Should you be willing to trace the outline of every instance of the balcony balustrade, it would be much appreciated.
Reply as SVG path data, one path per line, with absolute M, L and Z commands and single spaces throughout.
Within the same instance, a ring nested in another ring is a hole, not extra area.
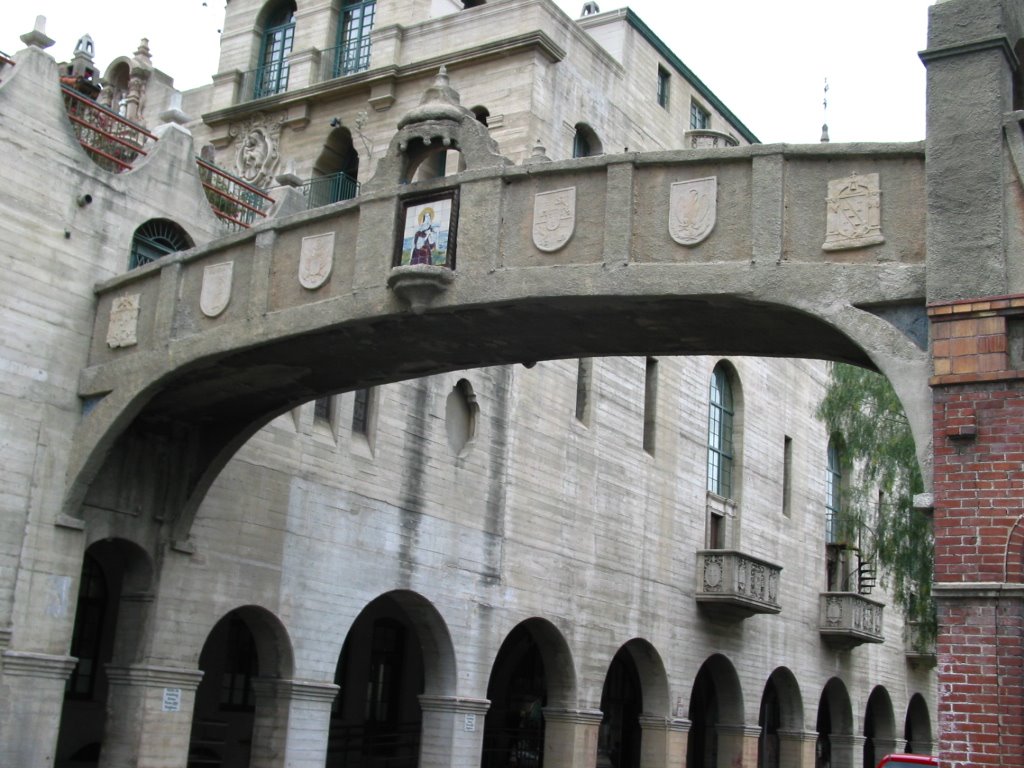
M 266 217 L 270 207 L 274 202 L 272 197 L 236 177 L 197 157 L 200 178 L 208 200 L 214 213 L 232 229 L 237 230 L 244 229 Z
M 287 91 L 290 67 L 286 61 L 259 67 L 242 73 L 238 102 L 242 103 L 275 95 Z
M 104 169 L 114 173 L 128 171 L 139 157 L 147 154 L 144 148 L 147 141 L 156 141 L 156 137 L 145 129 L 69 87 L 62 85 L 66 110 L 76 137 L 81 145 L 95 162 Z
M 697 551 L 697 584 L 696 601 L 706 612 L 716 617 L 731 620 L 742 620 L 754 614 L 772 614 L 780 612 L 779 593 L 781 566 L 769 562 L 735 550 L 715 549 Z
M 842 649 L 848 649 L 864 643 L 880 643 L 884 641 L 883 630 L 883 603 L 873 600 L 855 592 L 827 592 L 820 595 L 819 630 L 822 638 L 832 646 Z
M 684 146 L 688 148 L 701 149 L 729 147 L 734 147 L 738 145 L 738 141 L 733 136 L 721 132 L 708 129 L 693 129 L 684 133 Z
M 360 183 L 342 171 L 331 175 L 316 177 L 303 183 L 302 190 L 307 202 L 307 208 L 311 209 L 354 198 L 359 194 Z
M 343 44 L 321 51 L 321 80 L 325 81 L 353 74 L 368 69 L 370 60 L 370 38 L 369 35 L 355 38 Z

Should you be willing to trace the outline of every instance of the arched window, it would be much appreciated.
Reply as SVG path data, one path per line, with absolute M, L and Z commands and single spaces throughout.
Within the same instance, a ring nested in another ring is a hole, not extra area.
M 370 34 L 374 21 L 376 0 L 345 0 L 342 6 L 340 23 L 338 29 L 338 38 L 333 67 L 333 76 L 337 77 L 351 74 L 367 69 L 370 62 Z
M 253 98 L 260 98 L 282 92 L 287 89 L 289 69 L 288 56 L 291 51 L 294 38 L 296 6 L 294 2 L 284 2 L 276 6 L 268 16 L 263 35 L 259 64 L 256 74 Z
M 573 145 L 573 158 L 579 158 L 598 155 L 602 153 L 603 149 L 600 141 L 597 135 L 591 127 L 586 124 L 581 122 L 576 124 Z
M 711 375 L 708 425 L 707 482 L 707 490 L 724 498 L 733 498 L 733 464 L 734 458 L 733 445 L 734 407 L 732 387 L 725 366 L 718 364 Z
M 827 454 L 827 465 L 825 481 L 825 536 L 827 544 L 839 544 L 839 517 L 841 510 L 842 473 L 841 455 L 837 440 L 833 438 L 829 442 Z
M 156 260 L 168 254 L 189 249 L 194 245 L 191 239 L 180 226 L 171 221 L 164 219 L 153 219 L 146 222 L 136 229 L 132 240 L 129 269 L 133 269 Z

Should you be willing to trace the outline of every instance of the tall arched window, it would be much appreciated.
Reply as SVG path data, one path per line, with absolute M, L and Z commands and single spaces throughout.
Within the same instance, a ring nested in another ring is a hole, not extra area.
M 345 0 L 341 12 L 341 22 L 338 28 L 338 39 L 333 70 L 334 77 L 352 74 L 367 69 L 370 62 L 370 34 L 374 21 L 376 0 Z
M 723 365 L 718 364 L 711 375 L 708 425 L 707 482 L 707 490 L 724 498 L 733 498 L 733 464 L 734 458 L 733 447 L 734 405 L 732 388 L 727 371 Z
M 282 92 L 287 89 L 289 69 L 288 57 L 291 51 L 294 38 L 296 6 L 294 2 L 284 2 L 275 7 L 268 16 L 263 36 L 259 65 L 256 74 L 253 98 L 260 98 Z
M 839 544 L 839 516 L 841 509 L 842 472 L 841 455 L 837 440 L 833 438 L 829 441 L 827 456 L 827 465 L 825 481 L 825 535 L 827 544 Z

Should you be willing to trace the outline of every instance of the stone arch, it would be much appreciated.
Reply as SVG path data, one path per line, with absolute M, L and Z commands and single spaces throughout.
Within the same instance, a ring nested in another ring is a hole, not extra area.
M 398 590 L 383 594 L 366 604 L 350 627 L 338 657 L 334 680 L 340 691 L 331 714 L 328 764 L 346 764 L 356 755 L 367 761 L 387 757 L 396 761 L 413 760 L 419 752 L 423 722 L 421 703 L 424 699 L 450 699 L 455 696 L 456 678 L 454 649 L 445 623 L 433 605 L 421 595 L 410 591 Z
M 353 198 L 358 193 L 358 179 L 360 160 L 358 152 L 355 148 L 350 129 L 339 125 L 331 130 L 313 167 L 313 177 L 309 192 L 309 207 L 315 207 Z
M 854 768 L 855 764 L 853 749 L 854 718 L 849 694 L 845 684 L 839 677 L 832 677 L 825 685 L 819 700 L 816 722 L 817 740 L 815 752 L 818 765 L 828 764 L 833 768 Z
M 636 667 L 643 693 L 644 714 L 662 717 L 670 717 L 672 713 L 672 702 L 668 682 L 668 675 L 662 657 L 650 642 L 641 638 L 633 638 L 625 643 L 618 651 L 629 655 Z
M 154 585 L 153 561 L 147 552 L 132 541 L 111 537 L 94 540 L 84 551 L 70 652 L 78 661 L 67 684 L 61 716 L 56 755 L 58 763 L 94 755 L 97 760 L 106 734 L 110 679 L 117 676 L 117 670 L 135 661 L 143 625 L 151 602 Z
M 1004 582 L 1019 584 L 1024 582 L 1024 516 L 1020 516 L 1015 520 L 1008 533 L 1004 565 Z
M 799 737 L 804 727 L 804 717 L 802 697 L 797 679 L 791 670 L 785 667 L 779 667 L 769 676 L 762 693 L 758 723 L 761 730 L 758 742 L 758 768 L 779 768 L 783 766 L 796 765 L 800 762 L 802 745 Z
M 905 719 L 903 736 L 906 743 L 906 751 L 910 753 L 931 755 L 934 741 L 932 729 L 931 717 L 926 700 L 921 693 L 915 693 L 909 700 Z
M 691 726 L 687 743 L 686 768 L 701 768 L 708 765 L 714 765 L 723 768 L 733 765 L 735 760 L 742 760 L 743 725 L 745 721 L 742 687 L 734 665 L 727 657 L 721 654 L 714 654 L 703 663 L 696 676 L 691 693 L 688 714 Z
M 131 62 L 128 57 L 122 56 L 115 59 L 108 65 L 101 82 L 103 86 L 97 101 L 118 114 L 125 114 L 121 102 L 129 94 L 129 85 Z
M 896 736 L 895 720 L 892 702 L 888 692 L 883 686 L 876 686 L 869 696 L 864 714 L 863 734 L 864 738 L 863 755 L 863 764 L 865 768 L 873 768 L 882 757 L 893 752 L 899 751 Z
M 576 676 L 572 655 L 562 633 L 548 620 L 535 617 L 523 621 L 511 629 L 495 656 L 488 683 L 487 696 L 491 703 L 486 715 L 483 752 L 485 766 L 508 765 L 513 760 L 531 756 L 535 761 L 546 751 L 550 735 L 546 722 L 549 712 L 571 711 L 576 705 Z
M 294 674 L 294 656 L 288 632 L 278 617 L 262 606 L 246 605 L 229 611 L 213 625 L 199 653 L 197 664 L 203 675 L 195 694 L 189 754 L 190 760 L 218 760 L 225 764 L 246 764 L 250 755 L 270 748 L 278 740 L 287 716 L 287 692 L 276 684 L 280 681 L 290 681 Z

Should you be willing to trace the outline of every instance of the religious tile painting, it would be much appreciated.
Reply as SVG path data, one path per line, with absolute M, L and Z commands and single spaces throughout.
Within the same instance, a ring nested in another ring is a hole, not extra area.
M 458 200 L 456 191 L 448 191 L 443 194 L 403 201 L 401 224 L 402 229 L 400 247 L 396 255 L 395 266 L 410 266 L 421 265 L 445 267 L 454 270 Z

